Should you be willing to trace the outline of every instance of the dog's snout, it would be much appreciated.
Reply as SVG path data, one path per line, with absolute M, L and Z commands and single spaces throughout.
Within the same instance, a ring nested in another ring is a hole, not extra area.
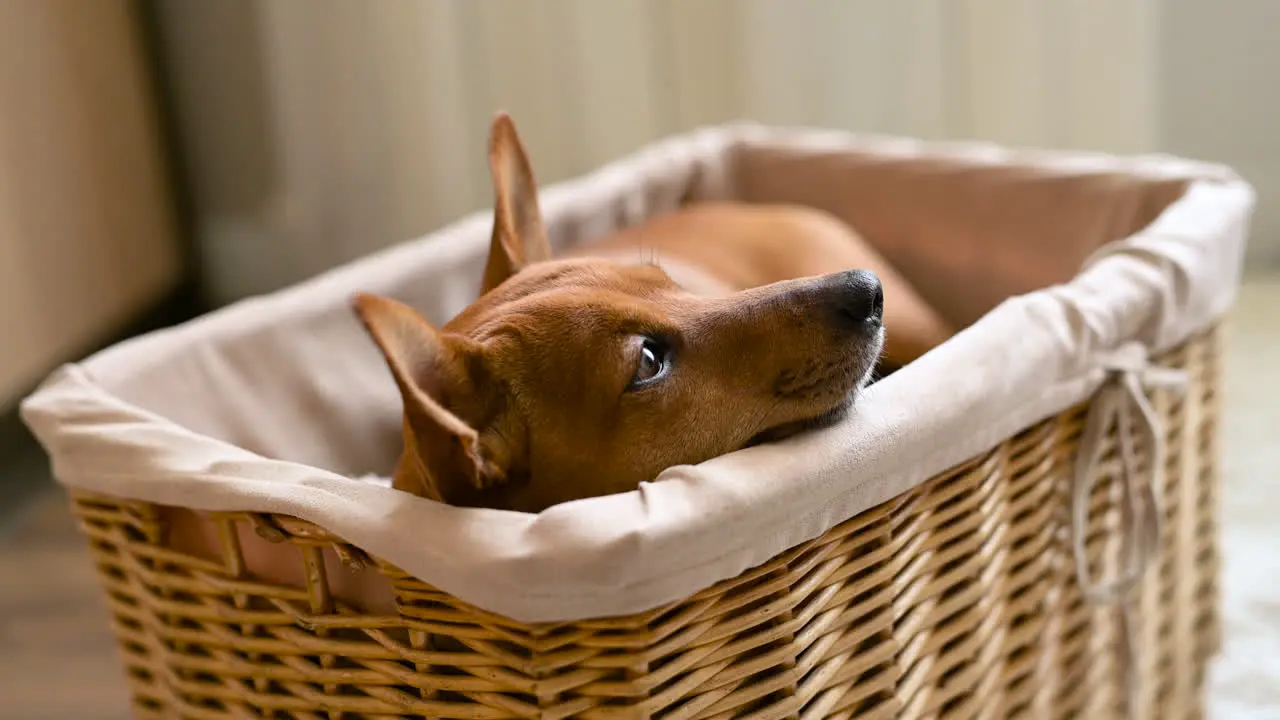
M 863 270 L 853 270 L 837 274 L 833 279 L 835 293 L 834 300 L 836 313 L 843 323 L 856 326 L 869 322 L 879 322 L 883 314 L 883 291 L 881 282 L 874 272 Z

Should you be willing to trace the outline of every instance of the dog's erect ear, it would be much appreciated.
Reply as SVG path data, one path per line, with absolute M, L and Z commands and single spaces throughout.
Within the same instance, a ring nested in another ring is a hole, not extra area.
M 505 480 L 506 471 L 498 462 L 507 454 L 485 447 L 480 433 L 442 405 L 432 394 L 444 392 L 466 396 L 477 394 L 476 362 L 460 339 L 442 333 L 409 307 L 392 299 L 359 293 L 353 300 L 354 309 L 382 353 L 402 396 L 405 422 L 405 450 L 394 478 L 396 488 L 446 503 L 463 504 L 478 491 Z
M 512 120 L 507 113 L 499 113 L 493 121 L 489 141 L 489 162 L 495 195 L 494 218 L 490 251 L 485 270 L 482 292 L 487 292 L 527 265 L 549 259 L 551 254 L 539 207 L 536 181 L 526 153 Z

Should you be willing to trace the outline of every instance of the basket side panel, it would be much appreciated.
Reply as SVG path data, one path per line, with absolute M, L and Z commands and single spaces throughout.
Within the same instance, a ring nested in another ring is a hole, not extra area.
M 123 668 L 132 693 L 135 712 L 141 714 L 150 712 L 161 713 L 172 709 L 165 690 L 166 649 L 156 647 L 152 623 L 155 619 L 148 610 L 147 598 L 151 591 L 144 583 L 146 572 L 145 548 L 158 539 L 160 532 L 156 516 L 147 505 L 137 505 L 81 495 L 73 498 L 73 509 L 81 531 L 88 543 L 90 554 L 106 597 L 111 626 L 116 636 Z M 140 545 L 145 552 L 137 552 Z
M 895 632 L 902 647 L 898 660 L 900 676 L 897 692 L 908 717 L 1012 717 L 1043 708 L 1058 675 L 1058 658 L 1072 650 L 1062 642 L 1063 572 L 1069 553 L 1062 533 L 1065 516 L 1059 511 L 1063 447 L 1072 442 L 1079 424 L 1078 412 L 1051 419 L 1009 440 L 985 456 L 920 487 L 896 511 L 895 543 L 898 566 L 894 604 Z
M 768 563 L 674 605 L 630 617 L 541 626 L 526 626 L 484 613 L 402 574 L 394 578 L 401 612 L 407 619 L 434 625 L 427 641 L 442 647 L 481 646 L 476 637 L 491 636 L 483 644 L 502 647 L 507 656 L 491 655 L 493 660 L 537 690 L 526 701 L 538 717 L 626 718 L 758 718 L 809 717 L 894 717 L 899 709 L 893 694 L 896 650 L 888 601 L 893 577 L 889 547 L 890 518 L 887 507 L 862 515 Z
M 1167 454 L 1163 476 L 1162 509 L 1164 520 L 1161 556 L 1134 604 L 1139 621 L 1141 653 L 1137 659 L 1144 679 L 1139 703 L 1153 717 L 1193 717 L 1202 714 L 1207 664 L 1218 649 L 1218 502 L 1220 479 L 1217 424 L 1220 377 L 1220 333 L 1214 331 L 1197 342 L 1187 344 L 1169 355 L 1164 364 L 1184 369 L 1192 380 L 1186 393 L 1159 392 L 1154 394 L 1155 405 L 1163 419 Z

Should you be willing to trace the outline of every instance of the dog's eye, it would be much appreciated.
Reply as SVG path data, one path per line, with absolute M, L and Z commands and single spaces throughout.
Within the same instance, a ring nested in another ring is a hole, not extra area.
M 630 388 L 636 388 L 659 379 L 665 375 L 669 366 L 669 351 L 666 345 L 657 339 L 649 337 L 643 337 L 640 342 L 638 367 L 630 383 Z

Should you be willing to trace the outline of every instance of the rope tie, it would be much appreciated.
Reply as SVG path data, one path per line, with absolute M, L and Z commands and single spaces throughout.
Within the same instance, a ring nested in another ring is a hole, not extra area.
M 1071 497 L 1073 547 L 1077 579 L 1086 598 L 1097 604 L 1117 604 L 1122 635 L 1120 653 L 1128 694 L 1128 712 L 1135 712 L 1138 688 L 1134 673 L 1137 650 L 1136 630 L 1127 600 L 1130 592 L 1136 586 L 1159 553 L 1163 519 L 1158 490 L 1163 487 L 1166 449 L 1161 423 L 1145 392 L 1149 388 L 1185 389 L 1188 379 L 1183 371 L 1150 365 L 1143 345 L 1131 342 L 1105 357 L 1101 365 L 1107 374 L 1090 407 L 1079 448 Z M 1108 579 L 1090 577 L 1085 545 L 1090 499 L 1107 433 L 1113 425 L 1119 440 L 1120 479 L 1123 489 L 1121 516 L 1122 568 L 1116 577 Z M 1140 468 L 1134 433 L 1136 428 L 1151 455 L 1145 473 Z

